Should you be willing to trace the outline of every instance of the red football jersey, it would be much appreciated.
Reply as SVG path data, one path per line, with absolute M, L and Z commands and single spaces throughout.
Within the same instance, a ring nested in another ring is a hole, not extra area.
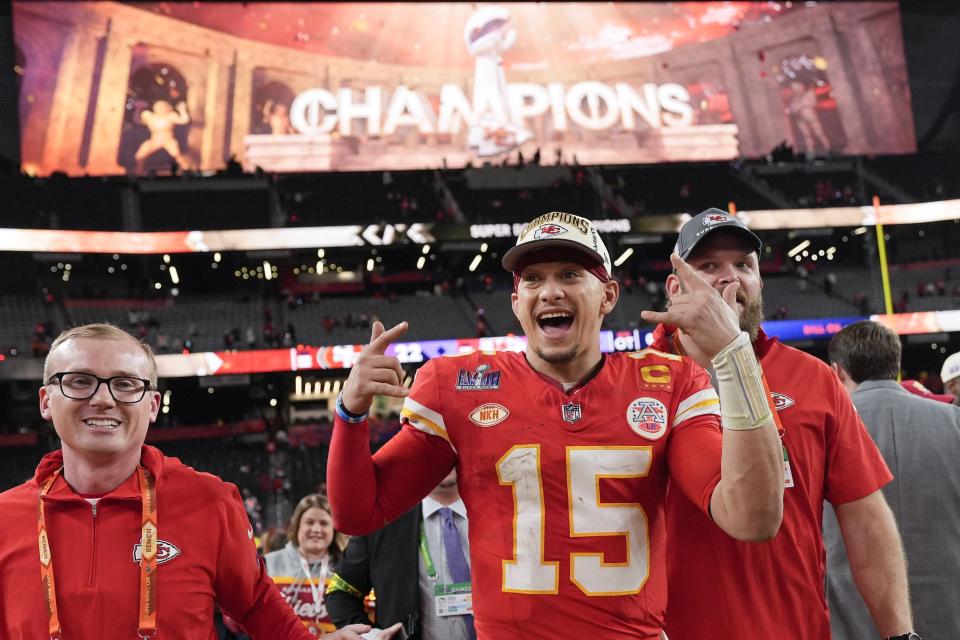
M 499 352 L 433 359 L 421 368 L 401 414 L 407 426 L 386 449 L 430 440 L 430 446 L 421 446 L 423 467 L 456 459 L 461 495 L 468 509 L 474 609 L 480 639 L 555 638 L 559 628 L 564 637 L 659 638 L 666 600 L 664 501 L 669 480 L 705 513 L 720 474 L 719 401 L 704 370 L 689 359 L 648 350 L 636 353 L 607 355 L 599 371 L 588 382 L 569 391 L 532 370 L 522 353 Z M 449 448 L 447 455 L 436 455 L 436 443 Z
M 782 437 L 790 472 L 785 474 L 783 523 L 773 541 L 747 544 L 729 537 L 684 496 L 671 492 L 667 501 L 669 603 L 666 630 L 671 640 L 700 640 L 704 638 L 788 638 L 792 640 L 829 640 L 831 634 L 825 593 L 825 552 L 822 540 L 823 500 L 838 504 L 865 497 L 890 481 L 893 477 L 833 371 L 822 361 L 761 334 L 753 344 L 784 431 Z M 660 326 L 655 332 L 654 347 L 670 349 L 672 331 Z

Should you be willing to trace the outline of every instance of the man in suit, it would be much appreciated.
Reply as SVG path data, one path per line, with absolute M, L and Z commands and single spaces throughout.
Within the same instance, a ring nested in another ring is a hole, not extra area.
M 337 628 L 356 623 L 373 624 L 364 608 L 364 600 L 372 589 L 376 595 L 376 627 L 388 628 L 398 622 L 403 624 L 403 632 L 397 636 L 421 640 L 473 640 L 472 616 L 452 613 L 447 605 L 451 598 L 437 594 L 436 585 L 448 585 L 459 581 L 454 577 L 447 552 L 451 533 L 459 538 L 464 562 L 468 556 L 466 509 L 458 494 L 456 470 L 453 470 L 421 503 L 385 527 L 370 534 L 352 538 L 346 549 L 326 595 L 326 607 Z M 455 527 L 445 537 L 444 528 L 451 526 Z
M 868 320 L 847 326 L 830 341 L 829 359 L 895 478 L 882 489 L 900 529 L 906 554 L 915 630 L 929 638 L 960 638 L 960 612 L 945 603 L 960 602 L 960 523 L 960 407 L 913 395 L 895 381 L 900 368 L 901 344 L 898 335 L 882 325 Z M 879 637 L 868 612 L 853 583 L 836 518 L 831 511 L 824 516 L 824 534 L 828 560 L 827 585 L 834 639 L 838 640 Z

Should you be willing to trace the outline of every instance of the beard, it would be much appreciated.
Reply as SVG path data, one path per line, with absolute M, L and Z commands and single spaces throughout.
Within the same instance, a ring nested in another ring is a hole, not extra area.
M 740 314 L 739 321 L 740 329 L 748 333 L 752 342 L 756 341 L 763 318 L 763 303 L 762 294 L 758 294 L 753 300 L 747 300 L 745 295 L 738 291 L 737 296 L 737 301 L 744 305 L 744 309 Z
M 550 354 L 545 353 L 541 348 L 534 348 L 534 351 L 539 358 L 545 362 L 552 364 L 562 364 L 570 362 L 574 360 L 578 354 L 578 350 L 577 346 L 573 346 L 568 350 L 563 352 Z

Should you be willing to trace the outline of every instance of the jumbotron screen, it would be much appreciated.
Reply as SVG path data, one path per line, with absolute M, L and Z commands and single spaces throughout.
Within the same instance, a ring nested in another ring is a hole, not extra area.
M 897 2 L 435 3 L 13 2 L 23 170 L 31 174 L 105 175 L 169 170 L 174 165 L 200 171 L 221 170 L 232 156 L 248 170 L 292 171 L 417 169 L 499 163 L 520 153 L 541 163 L 617 164 L 731 159 L 764 155 L 784 140 L 798 151 L 822 155 L 911 153 L 916 147 Z

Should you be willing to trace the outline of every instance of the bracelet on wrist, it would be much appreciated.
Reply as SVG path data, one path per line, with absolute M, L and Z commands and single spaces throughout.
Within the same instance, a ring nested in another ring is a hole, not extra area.
M 352 424 L 356 424 L 365 421 L 368 416 L 368 412 L 360 414 L 355 414 L 346 409 L 342 399 L 342 391 L 338 395 L 335 402 L 335 410 L 342 421 Z

